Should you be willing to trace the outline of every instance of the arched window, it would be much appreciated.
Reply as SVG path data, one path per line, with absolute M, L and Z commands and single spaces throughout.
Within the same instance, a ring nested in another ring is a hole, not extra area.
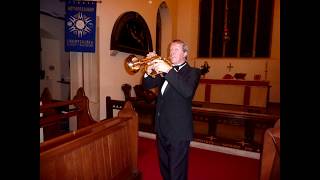
M 151 35 L 147 24 L 141 15 L 136 12 L 131 11 L 123 14 L 119 17 L 115 23 L 112 31 L 111 40 L 111 50 L 117 50 L 122 52 L 133 53 L 140 55 L 145 55 L 149 52 L 153 50 L 152 45 Z
M 200 11 L 198 43 L 198 57 L 269 57 L 270 55 L 272 32 L 272 24 L 274 0 L 200 0 L 199 9 Z

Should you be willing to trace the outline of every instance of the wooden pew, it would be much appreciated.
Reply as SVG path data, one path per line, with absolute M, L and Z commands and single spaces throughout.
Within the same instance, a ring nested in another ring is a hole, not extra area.
M 47 140 L 52 138 L 66 133 L 69 132 L 69 118 L 63 118 L 58 121 L 46 125 L 41 127 L 42 131 L 42 141 Z M 42 105 L 60 102 L 62 102 L 63 101 L 53 99 L 51 94 L 48 88 L 44 88 L 40 98 L 40 102 L 41 102 L 40 106 Z M 59 114 L 63 111 L 68 111 L 69 107 L 67 106 L 61 106 L 59 107 L 46 109 L 44 112 L 40 112 L 40 122 L 41 124 L 41 119 L 43 116 L 51 116 L 55 114 Z
M 261 160 L 260 179 L 261 180 L 280 180 L 280 119 L 279 119 L 273 128 L 270 128 L 266 130 L 264 137 L 264 143 Z
M 47 180 L 59 180 L 82 179 L 96 179 L 111 180 L 115 179 L 119 180 L 126 179 L 140 179 L 141 175 L 137 167 L 137 159 L 138 151 L 137 147 L 138 137 L 138 122 L 137 115 L 130 102 L 126 102 L 122 110 L 119 112 L 117 117 L 109 119 L 102 120 L 96 123 L 80 129 L 44 142 L 40 144 L 40 179 Z
M 212 144 L 230 147 L 250 151 L 261 152 L 263 144 L 263 136 L 266 129 L 273 127 L 276 122 L 279 118 L 279 116 L 270 114 L 253 113 L 237 110 L 229 107 L 229 109 L 216 107 L 217 108 L 211 108 L 193 107 L 192 111 L 193 113 L 194 126 L 195 130 L 195 135 L 194 139 L 199 141 L 208 142 Z M 200 123 L 204 123 L 207 125 L 207 129 L 205 131 L 197 130 L 197 125 L 202 124 Z
M 95 123 L 97 122 L 92 118 L 90 113 L 89 106 L 89 100 L 86 96 L 83 88 L 79 88 L 73 100 L 61 101 L 53 100 L 50 93 L 48 89 L 46 88 L 43 93 L 40 99 L 42 102 L 42 106 L 40 106 L 40 113 L 43 113 L 43 115 L 40 119 L 40 127 L 43 127 L 44 135 L 44 139 L 47 140 L 69 132 L 69 118 L 76 115 L 77 121 L 77 129 L 79 129 Z M 75 107 L 75 108 L 70 109 L 69 106 L 71 105 Z
M 238 106 L 228 106 L 228 107 L 217 105 L 219 106 L 211 106 L 210 108 L 198 107 L 194 106 L 192 110 L 194 127 L 194 140 L 197 141 L 223 146 L 257 152 L 261 152 L 263 143 L 263 135 L 266 129 L 273 127 L 279 116 L 271 114 L 253 113 L 244 111 Z M 139 101 L 134 101 L 132 104 L 139 117 L 139 130 L 146 132 L 154 133 L 154 126 L 155 104 L 150 104 Z M 124 101 L 118 100 L 113 100 L 108 95 L 106 98 L 106 112 L 108 118 L 113 117 L 113 109 L 121 109 Z M 236 133 L 241 135 L 233 135 Z

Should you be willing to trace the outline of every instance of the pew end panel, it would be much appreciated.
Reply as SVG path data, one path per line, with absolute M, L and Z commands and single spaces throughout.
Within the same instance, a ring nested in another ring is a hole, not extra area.
M 265 131 L 264 135 L 264 139 L 263 148 L 260 164 L 260 180 L 271 180 L 269 179 L 276 180 L 280 180 L 280 118 L 276 123 L 273 128 L 269 128 Z

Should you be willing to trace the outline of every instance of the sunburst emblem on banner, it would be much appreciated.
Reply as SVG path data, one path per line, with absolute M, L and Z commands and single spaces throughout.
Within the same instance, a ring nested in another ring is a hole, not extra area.
M 92 20 L 88 17 L 80 12 L 72 16 L 69 17 L 69 22 L 68 20 L 67 25 L 69 28 L 68 30 L 74 34 L 78 36 L 78 38 L 80 38 L 90 32 L 91 32 L 91 28 L 89 28 L 93 26 Z

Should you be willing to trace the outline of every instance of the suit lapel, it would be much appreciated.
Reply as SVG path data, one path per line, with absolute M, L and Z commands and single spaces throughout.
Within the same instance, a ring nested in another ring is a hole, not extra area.
M 163 95 L 165 95 L 165 94 L 170 87 L 170 86 L 169 82 L 164 90 Z
M 177 73 L 182 75 L 189 67 L 189 65 L 187 62 L 186 65 L 181 68 Z M 170 87 L 171 89 L 170 83 L 169 85 L 169 81 L 168 83 L 165 89 L 164 88 L 163 96 L 164 96 L 166 92 L 167 92 Z M 164 84 L 164 81 L 163 82 Z

